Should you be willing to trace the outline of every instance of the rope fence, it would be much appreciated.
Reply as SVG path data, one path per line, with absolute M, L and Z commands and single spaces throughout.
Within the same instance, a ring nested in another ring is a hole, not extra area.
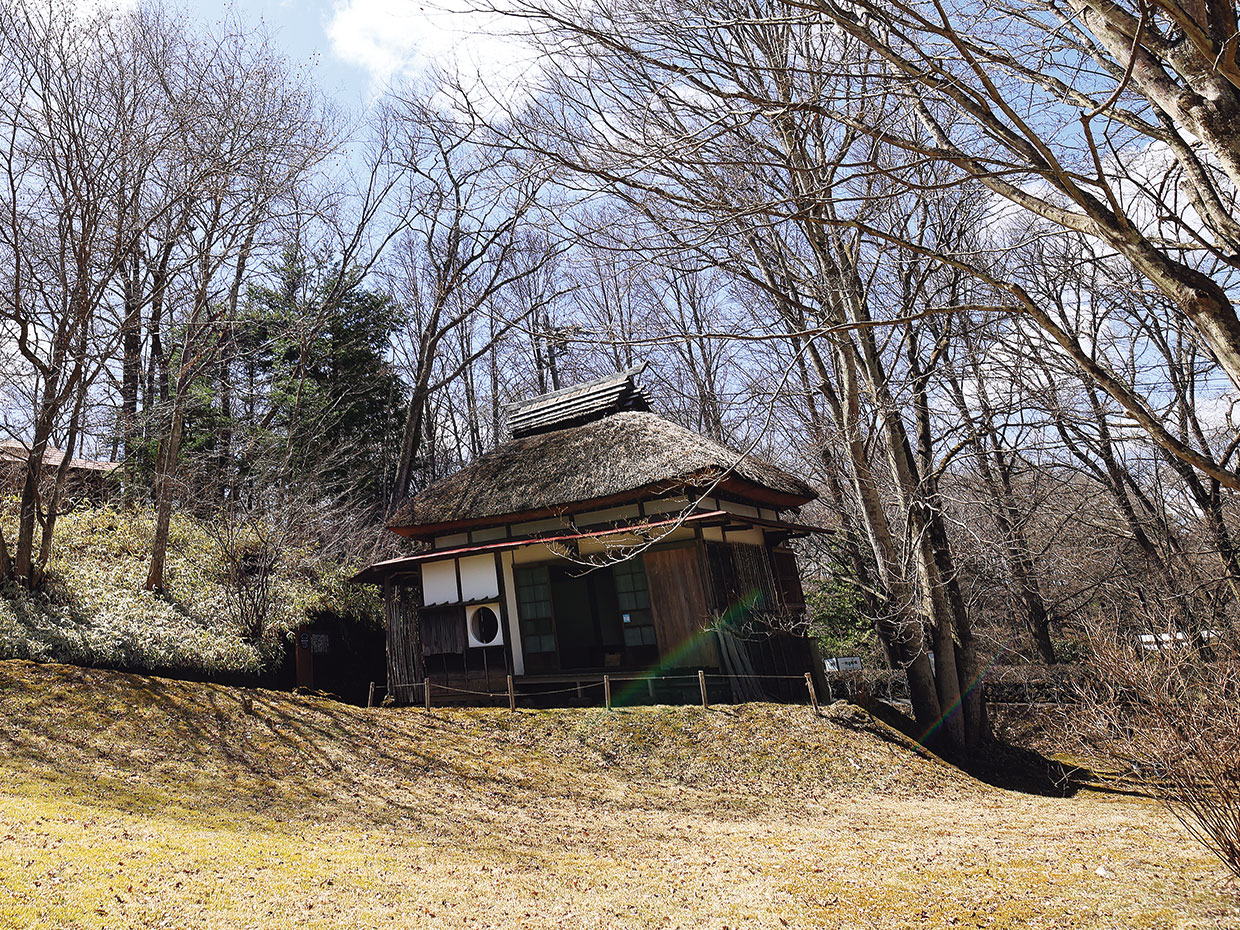
M 779 682 L 804 682 L 810 706 L 819 713 L 819 700 L 812 673 L 781 675 L 737 674 L 709 673 L 699 669 L 695 674 L 661 675 L 603 675 L 598 680 L 583 676 L 570 687 L 519 691 L 515 688 L 513 675 L 506 676 L 507 689 L 503 691 L 480 690 L 456 686 L 436 681 L 429 677 L 423 681 L 382 685 L 375 682 L 370 683 L 368 705 L 373 708 L 377 691 L 396 692 L 400 689 L 410 689 L 415 693 L 420 693 L 427 712 L 433 707 L 432 694 L 435 690 L 444 693 L 494 700 L 507 698 L 510 711 L 516 711 L 518 699 L 532 701 L 573 693 L 583 698 L 587 689 L 603 689 L 603 707 L 609 710 L 613 708 L 612 686 L 617 684 L 646 682 L 650 697 L 654 697 L 653 683 L 658 682 L 697 682 L 702 706 L 710 708 L 708 681 L 712 680 L 727 683 L 737 680 Z M 827 684 L 829 702 L 835 700 L 832 685 L 828 677 Z
M 686 684 L 700 678 L 699 687 L 705 696 L 706 684 L 720 681 L 785 683 L 806 680 L 804 675 L 701 673 L 647 675 L 638 673 L 605 674 L 600 677 L 583 676 L 568 687 L 517 691 L 511 684 L 506 691 L 479 690 L 456 686 L 431 679 L 431 690 L 489 700 L 508 698 L 512 710 L 518 700 L 528 701 L 577 693 L 581 698 L 602 688 L 603 705 L 610 707 L 610 686 L 646 681 L 650 697 L 654 697 L 654 685 L 661 682 Z M 1080 671 L 1066 665 L 1047 670 L 1030 670 L 1020 667 L 989 669 L 985 677 L 987 704 L 1035 706 L 1042 705 L 1074 705 L 1080 702 Z M 864 704 L 869 698 L 885 700 L 889 703 L 906 702 L 910 699 L 907 677 L 902 671 L 865 669 L 825 673 L 820 680 L 828 704 L 842 698 Z M 368 706 L 374 706 L 376 693 L 386 691 L 394 693 L 399 689 L 411 689 L 420 697 L 426 689 L 421 681 L 387 686 L 372 681 Z M 733 701 L 745 700 L 734 692 Z

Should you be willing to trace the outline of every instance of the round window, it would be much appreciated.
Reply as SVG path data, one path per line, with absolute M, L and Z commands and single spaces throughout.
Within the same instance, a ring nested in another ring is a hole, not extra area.
M 490 644 L 497 639 L 499 632 L 499 620 L 495 613 L 490 607 L 481 606 L 475 609 L 470 619 L 470 631 L 475 641 L 484 645 Z

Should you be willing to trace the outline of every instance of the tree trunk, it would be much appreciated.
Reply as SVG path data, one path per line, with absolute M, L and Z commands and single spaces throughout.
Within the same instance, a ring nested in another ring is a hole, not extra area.
M 961 750 L 971 748 L 970 733 L 980 733 L 984 729 L 977 721 L 966 727 L 965 717 L 982 706 L 980 701 L 964 704 L 961 686 L 962 675 L 957 660 L 956 628 L 967 619 L 954 612 L 936 550 L 936 542 L 931 525 L 936 515 L 924 499 L 908 435 L 888 386 L 886 374 L 870 331 L 862 329 L 857 332 L 858 347 L 849 340 L 845 351 L 859 355 L 857 362 L 867 375 L 867 385 L 877 409 L 888 460 L 903 513 L 907 514 L 912 542 L 910 552 L 918 577 L 922 608 L 928 618 L 935 655 L 935 682 L 943 718 L 934 726 L 941 727 L 947 742 L 954 748 Z M 869 317 L 857 301 L 856 314 L 860 321 Z
M 121 439 L 125 463 L 133 462 L 137 454 L 136 434 L 137 428 L 138 402 L 142 363 L 141 312 L 141 302 L 138 295 L 137 268 L 133 267 L 126 275 L 124 283 L 124 314 L 122 329 Z M 136 257 L 133 262 L 136 267 Z
M 402 440 L 401 452 L 389 506 L 389 515 L 394 514 L 397 509 L 409 495 L 414 471 L 421 446 L 426 403 L 425 376 L 410 394 Z
M 43 506 L 44 517 L 38 557 L 34 569 L 34 578 L 38 584 L 45 577 L 47 565 L 50 559 L 53 536 L 59 510 L 59 506 L 72 461 L 76 453 L 86 398 L 86 379 L 78 377 L 74 405 L 62 458 L 57 468 L 50 493 Z M 81 366 L 85 364 L 85 336 L 83 335 L 79 344 L 76 365 Z
M 147 590 L 163 592 L 165 587 L 164 575 L 169 531 L 173 504 L 174 483 L 183 431 L 183 415 L 179 398 L 174 406 L 171 427 L 168 435 L 161 441 L 157 460 L 155 486 L 156 523 L 150 568 L 146 585 Z
M 3 531 L 3 527 L 0 527 L 0 581 L 4 581 L 9 579 L 12 572 L 12 560 L 7 542 Z
M 877 484 L 869 465 L 867 445 L 859 420 L 860 391 L 856 376 L 856 367 L 848 349 L 840 351 L 845 401 L 841 411 L 854 478 L 854 489 L 866 523 L 879 572 L 890 595 L 891 611 L 875 619 L 876 630 L 907 674 L 915 720 L 925 733 L 924 739 L 931 743 L 938 742 L 937 727 L 941 719 L 944 705 L 935 683 L 935 675 L 925 648 L 921 622 L 915 611 L 916 595 L 904 578 L 899 563 L 896 544 L 878 493 Z M 824 394 L 830 403 L 829 387 L 824 379 Z
M 15 550 L 12 561 L 12 576 L 17 583 L 31 590 L 38 588 L 34 550 L 35 528 L 39 521 L 44 458 L 50 442 L 52 416 L 54 412 L 49 403 L 46 390 L 40 418 L 36 422 L 31 448 L 26 460 L 26 470 L 19 507 L 19 524 Z

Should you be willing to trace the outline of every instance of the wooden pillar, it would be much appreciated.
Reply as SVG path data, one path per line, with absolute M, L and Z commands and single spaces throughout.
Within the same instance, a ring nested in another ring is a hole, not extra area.
M 806 672 L 804 677 L 809 696 L 815 715 L 819 715 L 819 706 L 811 672 Z
M 702 706 L 705 709 L 709 709 L 709 705 L 704 670 L 698 669 L 698 676 L 701 698 Z

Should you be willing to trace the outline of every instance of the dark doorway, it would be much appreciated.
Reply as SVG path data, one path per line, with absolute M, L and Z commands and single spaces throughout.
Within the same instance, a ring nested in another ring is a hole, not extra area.
M 612 571 L 607 567 L 586 572 L 582 567 L 552 567 L 549 573 L 558 638 L 559 664 L 562 671 L 619 668 L 625 660 L 624 637 L 617 603 L 616 586 Z
M 296 685 L 336 696 L 344 701 L 364 705 L 368 700 L 370 682 L 382 683 L 386 677 L 386 636 L 383 630 L 350 618 L 322 612 L 296 630 L 292 647 L 286 655 L 281 677 L 285 686 Z
M 550 570 L 551 592 L 558 637 L 560 665 L 562 670 L 595 668 L 601 664 L 596 657 L 600 651 L 601 637 L 596 617 L 589 576 L 564 568 L 556 567 Z

